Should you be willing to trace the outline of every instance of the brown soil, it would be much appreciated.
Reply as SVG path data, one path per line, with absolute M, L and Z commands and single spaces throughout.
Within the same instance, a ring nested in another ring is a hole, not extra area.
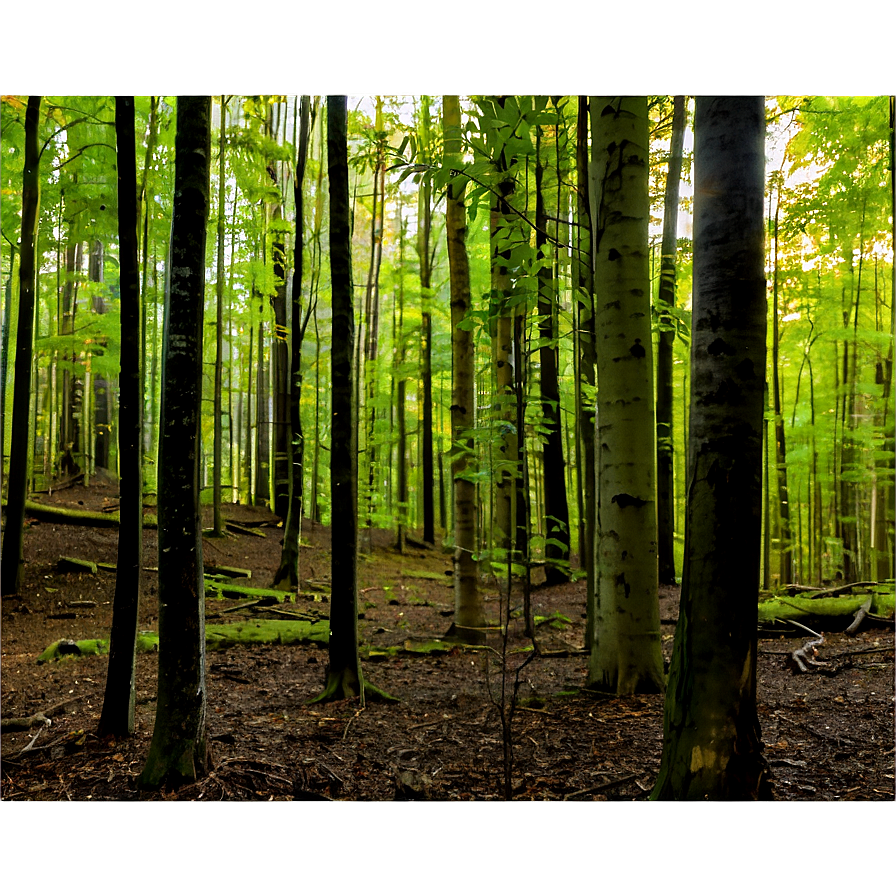
M 208 654 L 209 726 L 216 768 L 207 779 L 175 792 L 140 793 L 135 785 L 151 738 L 155 704 L 156 654 L 138 655 L 137 733 L 117 742 L 96 738 L 108 658 L 92 657 L 37 666 L 37 655 L 54 640 L 108 637 L 115 574 L 58 572 L 61 555 L 115 563 L 116 530 L 31 522 L 25 540 L 25 581 L 20 595 L 2 601 L 2 718 L 25 717 L 75 697 L 46 727 L 2 735 L 2 798 L 7 800 L 304 799 L 375 800 L 412 799 L 503 799 L 502 731 L 499 712 L 501 669 L 489 652 L 455 648 L 441 656 L 398 656 L 364 664 L 367 678 L 401 702 L 308 704 L 323 688 L 327 651 L 314 647 L 272 646 L 238 648 Z M 760 635 L 758 713 L 778 800 L 894 800 L 894 627 L 865 625 L 854 637 L 828 633 L 817 658 L 831 664 L 807 675 L 788 669 L 787 654 L 809 638 L 794 631 Z M 584 691 L 584 583 L 533 589 L 533 613 L 542 618 L 561 613 L 571 624 L 543 622 L 536 630 L 542 652 L 520 672 L 519 706 L 512 721 L 514 799 L 645 800 L 655 780 L 661 755 L 663 701 L 660 696 L 617 698 Z M 398 555 L 390 532 L 363 532 L 361 538 L 359 628 L 363 643 L 377 646 L 412 645 L 445 633 L 451 621 L 450 557 L 438 551 L 412 548 Z M 253 586 L 268 586 L 278 564 L 280 534 L 275 517 L 257 508 L 226 507 L 225 517 L 264 528 L 267 537 L 205 538 L 205 563 L 251 568 Z M 327 583 L 330 571 L 328 530 L 306 521 L 300 574 L 304 582 Z M 157 629 L 157 533 L 146 530 L 140 629 Z M 103 482 L 43 496 L 46 503 L 94 509 L 116 503 L 116 486 Z M 662 590 L 663 650 L 670 657 L 678 602 L 677 589 Z M 501 609 L 495 581 L 484 583 L 489 618 L 496 623 Z M 325 596 L 303 598 L 292 609 L 328 612 Z M 209 617 L 238 601 L 208 601 Z M 423 571 L 445 576 L 437 580 L 410 575 Z M 511 673 L 525 655 L 516 653 L 509 660 Z M 217 622 L 251 618 L 229 612 Z M 527 643 L 517 632 L 512 647 Z

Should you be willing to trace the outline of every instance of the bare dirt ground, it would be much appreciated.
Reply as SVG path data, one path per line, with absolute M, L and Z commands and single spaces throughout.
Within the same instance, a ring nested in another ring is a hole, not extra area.
M 209 726 L 215 766 L 210 777 L 175 792 L 141 793 L 135 784 L 148 750 L 155 710 L 157 654 L 138 655 L 136 735 L 124 740 L 96 738 L 108 658 L 95 656 L 37 665 L 37 656 L 54 640 L 108 637 L 115 573 L 60 572 L 56 564 L 64 556 L 115 563 L 117 530 L 31 522 L 25 541 L 25 583 L 19 596 L 2 600 L 2 717 L 9 720 L 52 709 L 50 724 L 2 735 L 0 794 L 4 800 L 471 800 L 504 799 L 503 738 L 499 712 L 501 673 L 491 651 L 450 648 L 438 655 L 416 656 L 409 651 L 363 664 L 368 679 L 400 700 L 396 703 L 346 701 L 308 705 L 323 688 L 327 650 L 312 646 L 252 646 L 208 653 Z M 828 632 L 817 658 L 830 664 L 806 675 L 789 669 L 786 656 L 808 639 L 796 630 L 760 634 L 758 700 L 762 734 L 778 800 L 885 801 L 894 799 L 894 626 L 864 624 L 856 636 Z M 584 644 L 584 583 L 533 590 L 538 645 L 542 653 L 524 668 L 512 727 L 514 799 L 643 801 L 655 781 L 661 755 L 663 702 L 659 695 L 620 699 L 583 690 L 587 668 Z M 450 556 L 413 546 L 402 555 L 395 551 L 391 532 L 365 532 L 361 535 L 359 630 L 365 646 L 409 648 L 445 633 L 451 621 Z M 278 564 L 280 532 L 272 515 L 255 507 L 226 507 L 225 517 L 260 528 L 266 537 L 242 535 L 204 541 L 205 563 L 252 569 L 251 585 L 267 587 Z M 285 606 L 326 616 L 330 566 L 328 530 L 305 522 L 300 573 L 309 595 Z M 157 544 L 155 531 L 146 530 L 140 629 L 157 629 Z M 116 503 L 115 486 L 101 483 L 58 492 L 43 502 L 94 510 Z M 665 589 L 661 596 L 664 653 L 670 658 L 678 603 L 677 589 Z M 260 614 L 223 612 L 241 601 L 207 601 L 211 622 L 258 618 Z M 497 584 L 483 581 L 489 620 L 497 624 L 500 608 Z M 526 654 L 515 653 L 508 662 L 513 670 Z M 511 647 L 528 643 L 517 633 Z

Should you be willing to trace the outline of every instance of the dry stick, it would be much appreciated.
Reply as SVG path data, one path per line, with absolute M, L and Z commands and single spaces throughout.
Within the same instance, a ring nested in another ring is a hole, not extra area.
M 871 607 L 872 599 L 870 595 L 867 600 L 862 605 L 855 614 L 853 622 L 844 630 L 846 635 L 847 634 L 851 636 L 855 634 L 862 622 L 867 616 Z
M 566 795 L 562 798 L 565 801 L 575 797 L 595 793 L 626 783 L 638 777 L 637 773 L 633 773 L 620 779 L 580 790 Z

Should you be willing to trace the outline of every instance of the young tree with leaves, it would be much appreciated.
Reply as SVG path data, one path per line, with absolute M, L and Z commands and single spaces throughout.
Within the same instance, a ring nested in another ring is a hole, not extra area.
M 4 596 L 18 593 L 22 580 L 25 504 L 27 499 L 30 442 L 32 365 L 34 342 L 35 301 L 37 286 L 37 262 L 36 251 L 40 197 L 40 159 L 39 140 L 41 96 L 29 96 L 25 115 L 25 157 L 23 179 L 21 240 L 19 248 L 19 299 L 9 474 L 5 529 L 3 536 L 0 575 Z
M 757 799 L 768 795 L 769 783 L 756 710 L 757 594 L 759 589 L 762 446 L 767 323 L 763 217 L 765 111 L 763 97 L 698 97 L 696 101 L 695 140 L 694 292 L 688 494 L 680 619 L 676 632 L 666 700 L 662 762 L 653 797 L 659 799 Z
M 121 343 L 119 401 L 118 452 L 120 476 L 120 523 L 108 669 L 103 708 L 98 728 L 99 735 L 129 735 L 135 731 L 135 659 L 143 547 L 143 438 L 143 310 L 140 293 L 138 260 L 135 129 L 134 97 L 116 97 L 115 119 L 116 123 L 121 311 Z
M 211 96 L 178 97 L 170 282 L 165 311 L 160 451 L 159 526 L 159 667 L 156 718 L 148 756 L 138 782 L 145 788 L 196 781 L 208 772 L 211 760 L 207 731 L 204 588 L 199 466 L 207 219 L 209 208 L 209 169 L 211 150 Z
M 592 210 L 596 307 L 598 403 L 597 445 L 598 481 L 597 529 L 598 549 L 595 618 L 588 677 L 588 686 L 622 695 L 662 691 L 664 686 L 657 590 L 654 385 L 650 308 L 648 241 L 649 202 L 648 183 L 648 110 L 646 97 L 591 97 L 592 153 L 597 194 Z

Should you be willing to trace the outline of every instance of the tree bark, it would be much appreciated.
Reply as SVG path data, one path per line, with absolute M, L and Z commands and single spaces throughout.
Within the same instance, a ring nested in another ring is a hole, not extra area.
M 118 443 L 120 478 L 120 522 L 108 669 L 103 707 L 98 729 L 100 735 L 133 735 L 135 724 L 135 662 L 143 546 L 142 484 L 143 376 L 143 311 L 140 292 L 138 257 L 134 97 L 116 97 L 115 119 L 116 123 L 121 311 L 121 341 Z
M 357 442 L 353 362 L 355 337 L 352 286 L 349 183 L 348 178 L 346 96 L 327 96 L 327 154 L 330 206 L 330 253 L 332 304 L 331 393 L 331 462 L 330 466 L 332 551 L 329 662 L 325 690 L 319 699 L 338 699 L 363 695 L 364 683 L 358 653 L 357 602 Z
M 207 732 L 204 597 L 202 530 L 199 481 L 206 235 L 209 204 L 209 172 L 211 149 L 211 97 L 178 97 L 171 255 L 170 298 L 166 305 L 163 358 L 160 453 L 159 526 L 159 664 L 157 706 L 154 729 L 146 764 L 139 779 L 140 786 L 149 788 L 193 782 L 207 774 L 211 761 Z
M 15 364 L 7 505 L 0 563 L 0 579 L 5 596 L 18 593 L 24 564 L 23 550 L 24 520 L 28 481 L 31 405 L 31 391 L 37 268 L 36 255 L 40 197 L 40 154 L 38 146 L 41 96 L 29 96 L 26 109 L 25 132 L 25 152 L 23 176 L 22 221 L 19 273 L 20 282 Z
M 595 246 L 594 275 L 598 290 L 596 315 L 598 382 L 598 460 L 599 496 L 597 509 L 598 565 L 595 623 L 588 677 L 589 686 L 623 695 L 644 692 L 661 692 L 664 687 L 657 590 L 654 381 L 649 289 L 648 224 L 649 214 L 647 97 L 591 97 L 592 149 L 599 195 L 592 210 Z
M 290 393 L 289 409 L 291 436 L 289 443 L 289 473 L 288 492 L 289 502 L 280 563 L 273 580 L 273 588 L 287 582 L 291 591 L 299 587 L 298 564 L 300 532 L 303 513 L 304 436 L 301 422 L 302 348 L 309 316 L 314 310 L 313 302 L 309 304 L 309 313 L 303 316 L 302 302 L 304 237 L 304 211 L 303 188 L 310 128 L 310 100 L 308 96 L 301 96 L 301 122 L 294 183 L 295 213 L 295 231 L 290 339 Z
M 218 151 L 218 185 L 216 230 L 217 244 L 216 273 L 216 311 L 213 416 L 214 438 L 213 447 L 213 533 L 215 537 L 224 537 L 221 506 L 222 500 L 222 455 L 223 431 L 222 427 L 223 349 L 224 264 L 225 218 L 225 152 L 227 107 L 226 98 L 221 95 L 221 118 Z
M 686 112 L 686 96 L 674 96 L 670 155 L 665 190 L 663 228 L 658 306 L 660 325 L 657 353 L 657 401 L 656 408 L 657 450 L 657 491 L 658 565 L 659 583 L 675 584 L 674 541 L 675 517 L 674 487 L 673 396 L 673 348 L 675 337 L 674 320 L 669 310 L 675 306 L 677 224 Z
M 560 416 L 560 401 L 558 380 L 557 333 L 554 322 L 555 289 L 550 260 L 545 251 L 547 220 L 543 184 L 545 167 L 541 158 L 542 143 L 539 127 L 536 139 L 536 164 L 535 175 L 536 197 L 536 238 L 537 257 L 540 262 L 537 276 L 538 296 L 539 334 L 542 341 L 539 351 L 542 424 L 547 431 L 543 447 L 544 467 L 544 490 L 546 583 L 551 586 L 569 581 L 570 530 Z
M 696 101 L 695 144 L 694 294 L 688 496 L 681 607 L 666 698 L 662 763 L 653 795 L 655 799 L 755 799 L 769 795 L 768 769 L 763 756 L 756 706 L 757 599 L 759 583 L 762 447 L 767 320 L 763 221 L 765 112 L 763 97 L 698 97 Z
M 451 632 L 469 643 L 484 641 L 481 630 L 485 622 L 483 603 L 478 591 L 478 564 L 475 558 L 476 544 L 476 517 L 475 484 L 467 470 L 470 461 L 475 459 L 472 432 L 475 425 L 475 408 L 474 343 L 472 331 L 462 326 L 471 307 L 469 262 L 466 247 L 466 219 L 464 177 L 459 176 L 449 181 L 447 189 L 446 229 L 450 281 L 453 373 L 451 412 L 452 442 L 451 468 L 454 484 L 454 574 L 455 614 Z M 462 161 L 460 108 L 458 96 L 443 96 L 443 120 L 446 164 L 459 169 Z

